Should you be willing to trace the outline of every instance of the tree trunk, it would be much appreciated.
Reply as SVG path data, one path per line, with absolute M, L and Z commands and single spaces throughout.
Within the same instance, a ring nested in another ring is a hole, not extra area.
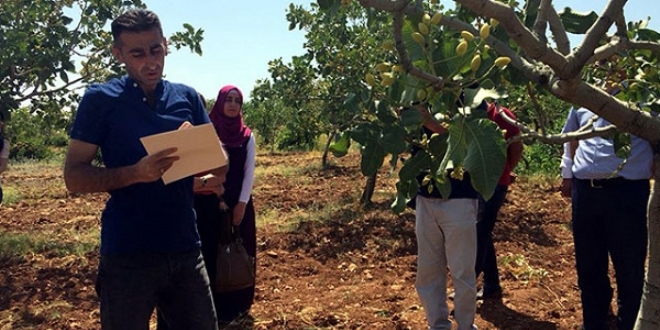
M 328 134 L 326 145 L 325 145 L 322 157 L 322 169 L 326 169 L 327 167 L 327 160 L 329 151 L 329 147 L 333 140 L 335 135 L 335 132 L 333 131 Z
M 360 200 L 361 204 L 364 206 L 371 204 L 373 195 L 375 190 L 375 187 L 377 179 L 377 174 L 368 177 L 365 186 L 363 193 Z
M 660 154 L 656 153 L 654 157 L 654 164 L 653 185 L 652 192 L 649 204 L 648 217 L 649 251 L 649 259 L 641 305 L 636 324 L 634 330 L 655 330 L 660 329 Z

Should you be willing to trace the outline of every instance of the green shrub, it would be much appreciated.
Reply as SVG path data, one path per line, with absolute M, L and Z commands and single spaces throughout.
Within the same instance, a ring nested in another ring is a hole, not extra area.
M 532 175 L 541 175 L 556 176 L 560 174 L 560 166 L 562 151 L 562 146 L 557 144 L 546 144 L 536 141 L 524 145 L 523 158 L 514 171 L 519 174 Z
M 18 190 L 10 186 L 4 186 L 2 187 L 3 191 L 3 198 L 2 205 L 8 206 L 13 205 L 18 203 L 22 198 Z
M 31 113 L 29 109 L 25 108 L 21 108 L 12 112 L 11 121 L 7 122 L 6 131 L 11 144 L 10 153 L 10 158 L 16 160 L 28 159 L 41 160 L 49 159 L 53 157 L 68 144 L 68 136 L 66 127 L 70 121 L 63 119 L 67 114 L 60 114 L 60 117 L 48 116 L 38 113 Z

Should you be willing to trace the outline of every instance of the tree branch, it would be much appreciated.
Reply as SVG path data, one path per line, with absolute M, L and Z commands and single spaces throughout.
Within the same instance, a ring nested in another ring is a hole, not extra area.
M 21 97 L 16 99 L 16 102 L 19 103 L 26 101 L 37 96 L 43 95 L 47 95 L 62 91 L 68 89 L 73 85 L 84 80 L 87 77 L 80 77 L 64 85 L 57 88 L 44 91 L 39 91 L 36 85 L 34 90 L 28 94 L 25 94 Z
M 660 129 L 660 120 L 654 119 L 650 113 L 641 110 L 633 103 L 628 103 L 621 101 L 597 87 L 583 81 L 577 83 L 559 80 L 549 86 L 549 91 L 561 99 L 588 109 L 616 126 L 622 131 L 628 132 L 648 141 L 653 145 L 660 144 L 660 137 L 657 133 Z
M 547 120 L 543 110 L 540 105 L 532 87 L 530 83 L 528 83 L 527 86 L 527 91 L 533 106 L 533 108 L 536 114 L 539 119 L 541 133 L 544 135 L 547 133 L 546 126 L 546 124 Z
M 610 0 L 606 6 L 603 12 L 587 32 L 581 44 L 567 57 L 568 61 L 568 65 L 564 68 L 553 68 L 561 78 L 577 76 L 582 69 L 592 56 L 595 50 L 615 20 L 621 16 L 623 12 L 623 7 L 628 0 Z
M 564 55 L 568 55 L 571 51 L 570 46 L 570 42 L 563 24 L 557 12 L 553 6 L 548 6 L 545 10 L 546 17 L 549 23 L 550 29 L 553 36 L 559 52 Z
M 508 123 L 514 125 L 520 129 L 523 133 L 508 140 L 508 144 L 526 139 L 533 139 L 541 141 L 545 143 L 558 144 L 562 144 L 566 142 L 587 139 L 593 137 L 602 137 L 613 134 L 617 131 L 617 127 L 614 125 L 610 125 L 602 127 L 593 127 L 594 126 L 588 124 L 574 132 L 548 135 L 544 133 L 539 133 L 533 130 L 516 120 L 506 115 L 503 111 L 499 111 L 499 104 L 498 107 L 498 115 Z M 588 126 L 593 126 L 589 129 L 584 128 Z
M 547 10 L 550 6 L 551 0 L 541 0 L 538 10 L 536 20 L 533 26 L 533 30 L 536 35 L 540 41 L 547 44 L 546 29 L 548 24 L 547 17 Z M 528 1 L 528 6 L 530 3 Z
M 566 66 L 567 62 L 563 55 L 550 48 L 547 43 L 544 43 L 528 29 L 520 20 L 512 8 L 508 5 L 492 0 L 454 0 L 479 15 L 497 19 L 510 37 L 519 45 L 525 45 L 524 49 L 527 55 L 532 59 L 540 61 L 546 64 L 552 68 L 557 72 Z

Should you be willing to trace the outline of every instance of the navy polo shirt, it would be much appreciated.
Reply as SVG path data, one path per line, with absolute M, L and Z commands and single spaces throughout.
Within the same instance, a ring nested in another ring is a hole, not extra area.
M 142 90 L 134 80 L 126 76 L 119 79 L 114 79 L 104 84 L 93 84 L 86 91 L 79 105 L 74 123 L 70 134 L 71 138 L 99 146 L 104 164 L 108 168 L 116 168 L 135 164 L 147 154 L 139 139 L 152 134 L 175 130 L 185 121 L 198 125 L 210 122 L 198 93 L 191 87 L 162 80 L 155 89 L 157 102 L 154 109 L 149 105 Z M 102 214 L 101 254 L 111 254 L 177 252 L 191 250 L 201 245 L 196 227 L 196 216 L 193 207 L 193 178 L 189 177 L 166 185 L 160 180 L 148 183 L 139 183 L 109 192 L 110 197 Z

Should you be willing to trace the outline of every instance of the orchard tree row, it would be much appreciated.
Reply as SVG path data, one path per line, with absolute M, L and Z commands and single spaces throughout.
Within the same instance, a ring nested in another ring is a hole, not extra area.
M 487 198 L 492 194 L 503 165 L 506 143 L 496 126 L 473 109 L 485 99 L 498 100 L 510 107 L 523 109 L 516 123 L 524 133 L 518 138 L 558 145 L 568 141 L 597 136 L 609 136 L 614 139 L 618 156 L 624 159 L 628 156 L 631 133 L 649 141 L 656 153 L 655 180 L 660 179 L 660 122 L 652 113 L 658 111 L 658 61 L 660 33 L 648 28 L 647 21 L 629 22 L 624 15 L 625 0 L 610 0 L 600 12 L 579 13 L 568 8 L 558 11 L 550 0 L 505 1 L 487 0 L 460 0 L 439 2 L 434 0 L 319 0 L 308 10 L 291 5 L 288 16 L 292 28 L 307 30 L 307 53 L 286 64 L 279 60 L 271 62 L 271 79 L 263 81 L 254 93 L 254 117 L 270 109 L 287 109 L 284 124 L 290 130 L 292 118 L 307 118 L 296 123 L 313 123 L 301 127 L 314 131 L 312 136 L 325 131 L 333 139 L 328 149 L 338 156 L 345 154 L 352 143 L 358 143 L 362 155 L 361 170 L 372 182 L 387 158 L 395 166 L 413 143 L 425 150 L 406 160 L 398 171 L 398 196 L 392 207 L 399 213 L 419 189 L 415 178 L 423 169 L 431 168 L 429 179 L 446 190 L 448 165 L 472 173 L 472 184 Z M 655 185 L 649 212 L 650 260 L 643 303 L 636 329 L 656 329 L 660 324 L 660 201 L 657 196 L 660 185 Z M 602 129 L 583 127 L 577 133 L 561 134 L 562 104 L 588 108 L 613 124 Z M 423 102 L 447 126 L 449 133 L 425 139 L 417 138 L 422 119 L 416 111 L 402 111 L 416 102 Z M 603 88 L 605 82 L 619 82 L 621 73 L 628 79 L 616 96 L 609 95 Z M 571 45 L 567 33 L 582 35 L 578 45 Z

